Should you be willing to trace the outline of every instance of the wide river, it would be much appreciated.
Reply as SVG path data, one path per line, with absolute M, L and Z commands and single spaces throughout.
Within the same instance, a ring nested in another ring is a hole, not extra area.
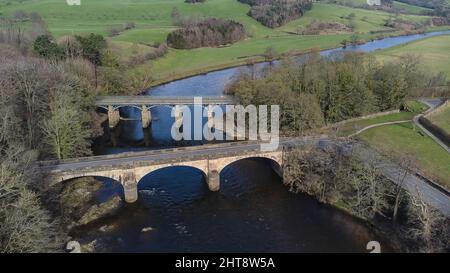
M 79 239 L 83 241 L 95 239 L 100 240 L 107 246 L 107 251 L 124 252 L 366 252 L 366 244 L 373 240 L 381 241 L 382 249 L 390 249 L 389 241 L 379 237 L 364 223 L 332 207 L 318 203 L 315 199 L 303 194 L 293 194 L 282 184 L 282 179 L 275 174 L 266 160 L 260 159 L 246 159 L 234 163 L 225 168 L 220 175 L 221 188 L 219 192 L 210 192 L 200 171 L 193 168 L 183 167 L 175 167 L 159 170 L 145 176 L 139 183 L 139 200 L 133 204 L 126 204 L 117 216 L 84 230 Z M 140 122 L 140 113 L 134 108 L 124 108 L 120 115 L 137 121 L 122 121 L 115 133 L 119 146 L 98 145 L 96 153 L 107 154 L 136 150 L 149 149 L 142 143 L 151 143 L 150 147 L 155 148 L 174 144 L 170 140 L 170 129 L 172 122 L 169 108 L 165 107 L 152 108 L 152 130 L 143 131 Z M 150 89 L 144 95 L 159 96 L 222 96 L 225 85 L 230 82 L 236 73 L 249 68 L 243 66 L 213 72 L 167 83 Z M 437 35 L 450 34 L 450 30 L 417 35 L 388 38 L 342 49 L 333 49 L 320 52 L 324 56 L 343 51 L 355 51 L 370 52 Z M 98 196 L 99 202 L 103 201 L 116 191 L 120 191 L 120 186 L 105 179 L 105 186 Z M 103 232 L 98 229 L 105 225 L 113 226 L 112 231 Z M 262 69 L 267 63 L 256 64 L 257 69 Z M 302 56 L 294 57 L 301 62 Z

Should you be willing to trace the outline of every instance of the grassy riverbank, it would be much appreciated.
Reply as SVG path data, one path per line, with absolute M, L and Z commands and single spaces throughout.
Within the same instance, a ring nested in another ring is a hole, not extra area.
M 401 55 L 406 54 L 420 54 L 421 60 L 428 71 L 433 71 L 434 73 L 443 72 L 448 77 L 450 77 L 450 46 L 449 48 L 450 40 L 450 35 L 445 35 L 441 36 L 432 37 L 417 41 L 415 41 L 388 49 L 378 51 L 374 53 L 377 58 L 382 61 L 391 61 L 400 58 Z

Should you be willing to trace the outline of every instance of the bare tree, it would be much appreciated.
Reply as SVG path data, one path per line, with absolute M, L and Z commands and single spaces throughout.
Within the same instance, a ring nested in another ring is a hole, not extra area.
M 443 215 L 424 201 L 422 192 L 417 188 L 417 194 L 409 194 L 408 197 L 409 202 L 408 211 L 408 221 L 406 229 L 406 234 L 418 244 L 419 246 L 418 250 L 425 252 L 437 252 L 444 251 L 450 247 L 450 220 Z
M 0 163 L 0 252 L 51 252 L 61 250 L 62 242 L 57 223 L 52 221 L 49 212 L 42 208 L 38 195 L 29 189 L 29 185 L 39 179 L 40 175 L 33 166 L 33 162 L 36 158 L 36 153 L 18 146 L 7 148 L 3 147 L 0 152 L 1 156 Z

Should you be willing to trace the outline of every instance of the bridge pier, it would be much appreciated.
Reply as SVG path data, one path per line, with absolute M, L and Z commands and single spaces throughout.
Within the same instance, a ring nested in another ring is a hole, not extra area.
M 127 182 L 123 183 L 124 190 L 124 194 L 125 200 L 127 203 L 134 203 L 138 198 L 138 194 L 137 183 L 134 181 L 125 181 Z
M 148 109 L 146 105 L 142 105 L 141 115 L 142 123 L 142 127 L 145 129 L 151 126 L 152 118 L 150 109 Z
M 220 187 L 220 175 L 218 171 L 217 170 L 213 170 L 209 172 L 208 172 L 206 179 L 207 184 L 210 191 L 219 191 Z
M 283 179 L 284 178 L 284 174 L 283 167 L 276 162 L 275 161 L 271 161 L 270 164 L 271 168 L 279 177 Z
M 108 105 L 108 117 L 109 127 L 112 128 L 116 127 L 120 121 L 120 113 L 118 109 L 113 109 L 115 108 L 111 105 Z

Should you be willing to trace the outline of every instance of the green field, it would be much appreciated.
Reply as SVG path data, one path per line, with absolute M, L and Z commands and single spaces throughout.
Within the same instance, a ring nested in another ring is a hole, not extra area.
M 415 114 L 410 112 L 401 112 L 377 117 L 348 122 L 343 125 L 339 127 L 339 136 L 347 136 L 352 134 L 368 126 L 382 123 L 400 121 L 411 120 Z
M 245 58 L 251 56 L 260 56 L 270 45 L 280 53 L 291 51 L 301 52 L 312 48 L 325 49 L 339 46 L 341 41 L 345 39 L 349 40 L 353 33 L 343 33 L 324 35 L 297 35 L 291 33 L 311 23 L 314 19 L 330 21 L 336 21 L 346 24 L 350 22 L 346 17 L 353 12 L 356 16 L 354 20 L 355 30 L 361 39 L 370 39 L 376 37 L 369 31 L 385 31 L 384 22 L 392 15 L 391 13 L 327 4 L 315 3 L 311 11 L 306 12 L 305 16 L 277 29 L 272 29 L 265 27 L 247 15 L 250 7 L 240 3 L 236 0 L 210 0 L 203 4 L 187 4 L 182 0 L 81 0 L 81 6 L 68 6 L 64 0 L 0 0 L 0 9 L 2 14 L 13 16 L 16 11 L 38 12 L 43 18 L 51 32 L 57 37 L 73 34 L 84 34 L 92 32 L 108 35 L 108 30 L 113 26 L 119 26 L 126 22 L 132 22 L 136 23 L 136 28 L 124 32 L 109 40 L 130 43 L 124 48 L 129 48 L 135 43 L 150 45 L 165 41 L 167 34 L 176 28 L 172 24 L 170 14 L 175 6 L 183 16 L 192 15 L 231 19 L 238 21 L 244 24 L 249 35 L 247 39 L 227 47 L 217 48 L 203 48 L 191 50 L 177 50 L 171 49 L 167 55 L 154 61 L 139 66 L 135 68 L 147 70 L 152 66 L 152 74 L 156 83 L 212 70 L 245 63 Z M 401 18 L 417 22 L 424 22 L 429 17 L 414 15 L 400 15 Z M 391 31 L 390 35 L 400 34 Z
M 441 111 L 436 113 L 429 116 L 429 119 L 432 123 L 446 131 L 449 135 L 450 133 L 450 105 L 448 105 Z
M 400 158 L 401 155 L 407 154 L 415 159 L 415 165 L 426 175 L 435 179 L 450 190 L 450 156 L 447 152 L 424 133 L 420 134 L 418 128 L 414 128 L 413 123 L 401 123 L 403 124 L 389 125 L 370 129 L 366 131 L 359 136 L 362 140 L 366 142 L 384 154 Z
M 356 136 L 384 154 L 400 159 L 402 155 L 406 154 L 415 159 L 414 165 L 426 175 L 438 181 L 443 185 L 450 189 L 450 155 L 441 147 L 425 134 L 420 132 L 420 129 L 414 127 L 412 122 L 400 123 L 402 124 L 386 125 L 369 129 Z M 409 101 L 408 105 L 412 112 L 402 112 L 366 119 L 362 119 L 346 123 L 339 127 L 339 136 L 347 136 L 361 129 L 370 125 L 396 121 L 410 120 L 416 115 L 425 111 L 427 107 L 422 103 L 415 101 Z M 445 111 L 441 112 L 432 120 L 444 128 L 450 129 L 450 106 Z
M 355 32 L 364 33 L 371 31 L 387 30 L 388 28 L 384 27 L 385 20 L 389 18 L 392 14 L 386 12 L 373 10 L 369 10 L 329 4 L 320 4 L 316 3 L 311 11 L 307 12 L 304 16 L 298 20 L 293 21 L 284 26 L 281 27 L 280 30 L 295 32 L 298 28 L 306 25 L 310 23 L 314 20 L 335 21 L 347 24 L 351 22 L 345 17 L 352 13 L 356 15 L 354 19 L 355 25 Z M 399 15 L 400 18 L 416 22 L 422 22 L 428 17 L 415 15 Z
M 359 119 L 352 121 L 347 122 L 338 127 L 338 132 L 339 136 L 348 136 L 368 126 L 378 124 L 390 122 L 410 120 L 416 115 L 425 111 L 428 107 L 422 103 L 417 101 L 408 101 L 407 104 L 410 111 L 402 111 L 398 113 L 394 113 L 380 116 L 376 117 L 363 119 Z
M 443 36 L 439 36 L 417 41 L 384 50 L 378 51 L 374 54 L 382 61 L 394 60 L 404 54 L 416 54 L 420 56 L 422 62 L 426 67 L 428 71 L 432 71 L 436 73 L 443 72 L 450 78 L 450 35 Z

